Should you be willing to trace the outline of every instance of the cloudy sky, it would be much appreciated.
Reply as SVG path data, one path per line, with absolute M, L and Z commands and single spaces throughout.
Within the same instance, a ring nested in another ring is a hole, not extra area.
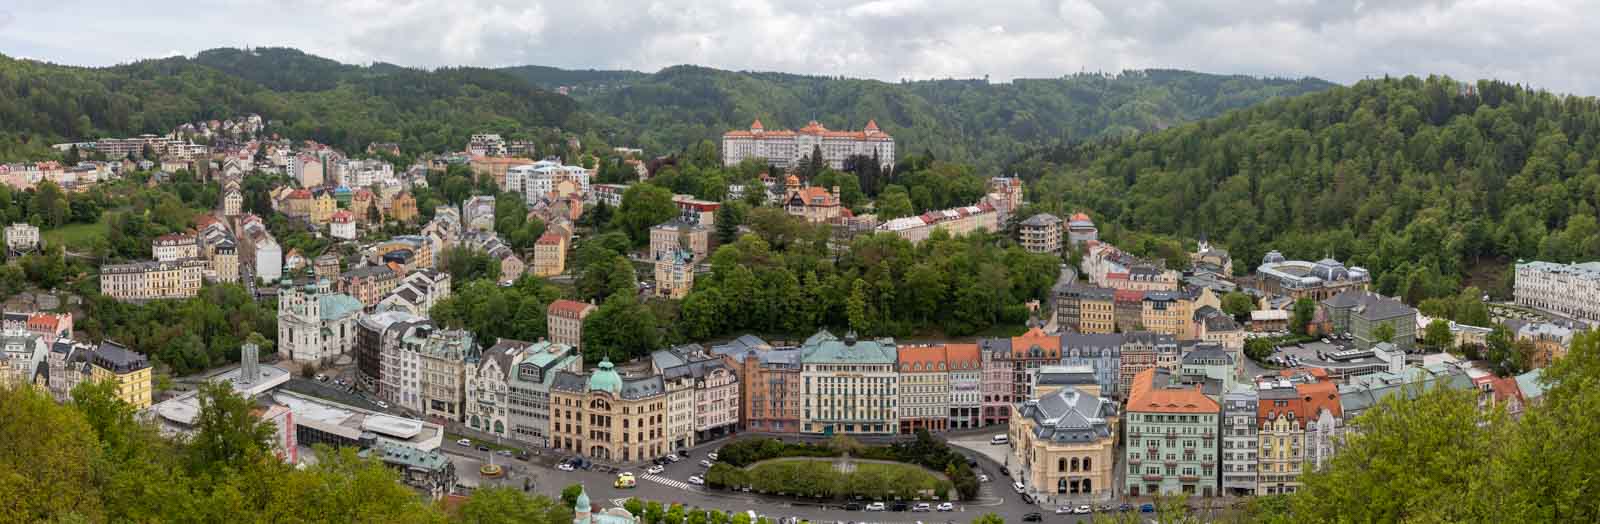
M 1594 0 L 884 0 L 857 2 L 832 0 L 5 0 L 0 1 L 0 53 L 76 65 L 102 65 L 226 46 L 290 46 L 351 63 L 382 61 L 414 66 L 539 64 L 570 68 L 622 68 L 652 71 L 668 65 L 691 63 L 729 69 L 768 70 L 884 79 L 989 76 L 992 80 L 1154 67 L 1273 76 L 1315 76 L 1346 83 L 1370 76 L 1441 73 L 1464 79 L 1495 78 L 1566 92 L 1600 95 L 1600 47 L 1590 35 L 1600 23 Z

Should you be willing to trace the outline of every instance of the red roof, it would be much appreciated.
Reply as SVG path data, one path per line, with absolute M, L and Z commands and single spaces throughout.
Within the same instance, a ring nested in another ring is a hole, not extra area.
M 1154 388 L 1153 384 L 1156 368 L 1152 368 L 1141 372 L 1135 377 L 1131 385 L 1126 407 L 1126 411 L 1169 413 L 1218 413 L 1220 409 L 1219 405 L 1203 393 L 1199 385 L 1189 388 Z
M 1119 289 L 1113 291 L 1114 301 L 1121 302 L 1142 302 L 1145 292 L 1141 290 L 1123 290 Z
M 1061 353 L 1061 341 L 1059 337 L 1046 334 L 1040 327 L 1033 327 L 1023 335 L 1011 338 L 1011 347 L 1013 358 L 1029 358 L 1031 347 L 1038 346 L 1041 350 L 1043 358 L 1058 359 Z
M 308 199 L 312 197 L 311 192 L 306 189 L 303 188 L 294 190 L 290 193 L 289 198 L 298 199 Z
M 552 232 L 546 232 L 539 237 L 536 241 L 537 244 L 542 245 L 556 245 L 561 243 L 563 239 L 560 235 Z
M 1091 221 L 1090 217 L 1086 214 L 1082 212 L 1077 212 L 1071 216 L 1070 220 L 1075 221 Z
M 594 305 L 576 301 L 564 299 L 560 299 L 552 302 L 547 309 L 547 314 L 569 318 L 579 318 L 596 307 Z
M 946 361 L 946 351 L 944 345 L 936 346 L 902 346 L 898 348 L 897 353 L 898 364 L 901 372 L 943 372 L 948 371 L 944 365 Z
M 353 215 L 349 212 L 344 210 L 340 210 L 333 213 L 330 218 L 334 222 L 345 223 L 352 222 L 354 219 Z

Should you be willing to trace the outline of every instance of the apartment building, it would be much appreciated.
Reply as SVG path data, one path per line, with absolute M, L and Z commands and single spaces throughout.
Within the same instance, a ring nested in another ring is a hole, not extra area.
M 100 281 L 101 293 L 122 301 L 136 301 L 185 298 L 196 296 L 201 288 L 206 267 L 206 261 L 195 258 L 168 261 L 147 261 L 123 264 L 111 264 L 100 266 Z
M 1058 325 L 1064 329 L 1082 333 L 1111 333 L 1115 331 L 1116 325 L 1114 290 L 1110 288 L 1073 283 L 1058 289 L 1056 293 L 1056 311 Z
M 513 360 L 513 368 L 507 379 L 509 389 L 508 404 L 510 435 L 512 439 L 543 447 L 552 447 L 550 422 L 551 408 L 551 392 L 557 372 L 577 373 L 581 371 L 582 360 L 574 346 L 549 342 L 528 343 L 519 341 L 502 340 L 495 345 L 524 346 Z
M 841 339 L 823 330 L 809 338 L 801 347 L 801 359 L 804 402 L 801 417 L 802 433 L 830 435 L 895 434 L 899 426 L 898 405 L 898 347 L 892 339 L 859 340 L 852 332 Z
M 741 410 L 741 426 L 749 431 L 780 433 L 798 433 L 801 426 L 801 407 L 805 400 L 801 374 L 801 352 L 798 348 L 774 349 L 759 339 L 747 335 L 726 346 L 713 348 L 714 352 L 731 361 L 739 373 Z
M 899 433 L 910 434 L 920 429 L 940 433 L 948 428 L 950 392 L 949 381 L 950 370 L 945 346 L 941 345 L 926 346 L 901 346 L 897 352 L 899 375 L 898 401 Z
M 152 255 L 155 260 L 163 262 L 171 262 L 183 259 L 200 257 L 199 246 L 195 234 L 175 233 L 169 233 L 158 237 L 152 240 Z
M 982 426 L 982 358 L 977 344 L 948 343 L 943 345 L 949 370 L 948 385 L 949 397 L 945 407 L 948 414 L 947 428 L 952 429 L 976 428 Z
M 603 360 L 586 375 L 558 370 L 551 392 L 551 424 L 552 447 L 597 460 L 624 462 L 646 461 L 666 455 L 670 451 L 666 441 L 667 398 L 662 378 L 658 375 L 623 377 L 609 360 Z
M 152 382 L 150 362 L 146 356 L 128 349 L 118 343 L 106 340 L 95 349 L 90 360 L 92 381 L 110 381 L 116 383 L 118 397 L 137 410 L 148 408 L 152 402 Z
M 377 304 L 400 284 L 402 275 L 390 267 L 382 266 L 362 266 L 344 272 L 338 276 L 336 291 L 355 298 L 364 306 L 372 306 Z
M 1302 485 L 1300 478 L 1303 471 L 1314 468 L 1331 455 L 1331 449 L 1322 448 L 1317 440 L 1329 430 L 1319 430 L 1318 419 L 1324 419 L 1324 428 L 1332 426 L 1334 420 L 1342 418 L 1338 388 L 1332 381 L 1304 382 L 1296 383 L 1286 378 L 1257 383 L 1259 399 L 1257 414 L 1258 462 L 1258 479 L 1257 494 L 1282 494 L 1296 492 Z M 1329 455 L 1321 457 L 1314 456 L 1322 453 Z
M 1125 335 L 1120 333 L 1112 334 L 1088 334 L 1066 333 L 1061 335 L 1062 355 L 1060 364 L 1066 366 L 1083 366 L 1092 370 L 1098 389 L 1094 394 L 1119 399 L 1121 398 L 1122 351 Z
M 1045 253 L 1060 255 L 1062 251 L 1063 224 L 1060 218 L 1047 213 L 1039 213 L 1019 223 L 1019 244 L 1026 250 L 1033 253 Z
M 559 275 L 565 272 L 565 262 L 567 250 L 567 237 L 561 234 L 547 231 L 538 238 L 535 243 L 531 270 L 534 275 L 540 277 L 547 277 Z
M 1221 486 L 1223 493 L 1238 496 L 1255 494 L 1258 486 L 1258 458 L 1257 423 L 1259 400 L 1258 393 L 1252 385 L 1238 386 L 1224 394 L 1222 404 L 1222 445 L 1220 450 L 1222 461 Z
M 710 228 L 680 219 L 675 219 L 652 227 L 650 233 L 650 249 L 649 254 L 653 259 L 673 254 L 680 249 L 688 249 L 692 254 L 692 262 L 698 263 L 708 257 L 710 246 Z
M 1217 450 L 1217 431 L 1221 409 L 1220 405 L 1201 391 L 1200 386 L 1180 383 L 1175 372 L 1160 368 L 1143 370 L 1132 380 L 1126 408 L 1125 483 L 1125 493 L 1133 497 L 1180 493 L 1190 496 L 1212 497 L 1216 494 L 1218 485 Z
M 895 218 L 884 222 L 877 227 L 877 231 L 892 233 L 916 245 L 926 239 L 936 230 L 942 230 L 952 237 L 962 236 L 978 231 L 994 233 L 999 230 L 1001 225 L 998 211 L 988 202 L 980 202 L 974 205 L 935 211 L 930 211 L 917 216 Z
M 1119 391 L 1124 399 L 1130 394 L 1134 378 L 1142 372 L 1159 367 L 1170 370 L 1175 374 L 1179 371 L 1174 365 L 1180 360 L 1180 351 L 1176 338 L 1169 334 L 1142 331 L 1125 334 L 1121 351 L 1119 375 Z
M 587 316 L 597 309 L 596 305 L 564 299 L 559 299 L 552 302 L 547 308 L 547 331 L 552 343 L 569 345 L 575 348 L 581 348 L 583 323 Z
M 1544 310 L 1577 320 L 1593 323 L 1600 322 L 1600 262 L 1589 262 L 1578 264 L 1564 264 L 1537 261 L 1516 264 L 1514 279 L 1514 299 L 1518 305 Z

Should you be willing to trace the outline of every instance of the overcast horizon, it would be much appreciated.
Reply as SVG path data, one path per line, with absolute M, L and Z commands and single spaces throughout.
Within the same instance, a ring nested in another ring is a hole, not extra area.
M 387 62 L 411 67 L 543 65 L 568 69 L 623 69 L 653 72 L 670 65 L 691 64 L 716 68 L 879 79 L 989 78 L 993 81 L 1155 68 L 1285 78 L 1314 77 L 1345 84 L 1369 77 L 1444 74 L 1461 80 L 1496 79 L 1565 93 L 1600 94 L 1600 51 L 1581 43 L 1600 14 L 1577 0 L 1366 2 L 1362 0 L 1035 0 L 995 1 L 987 9 L 947 0 L 876 0 L 871 2 L 754 0 L 728 5 L 710 0 L 674 2 L 618 0 L 574 2 L 479 0 L 402 0 L 388 1 L 244 0 L 115 2 L 108 0 L 20 0 L 0 10 L 0 54 L 72 65 L 100 66 L 197 52 L 218 47 L 291 47 L 346 63 Z

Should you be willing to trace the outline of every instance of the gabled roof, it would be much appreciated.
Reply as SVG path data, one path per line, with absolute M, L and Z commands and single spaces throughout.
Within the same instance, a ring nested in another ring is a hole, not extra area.
M 1196 414 L 1215 413 L 1220 412 L 1220 405 L 1203 393 L 1199 386 L 1181 385 L 1174 381 L 1171 372 L 1164 368 L 1151 368 L 1138 374 L 1131 385 L 1126 409 L 1130 412 L 1184 413 Z

